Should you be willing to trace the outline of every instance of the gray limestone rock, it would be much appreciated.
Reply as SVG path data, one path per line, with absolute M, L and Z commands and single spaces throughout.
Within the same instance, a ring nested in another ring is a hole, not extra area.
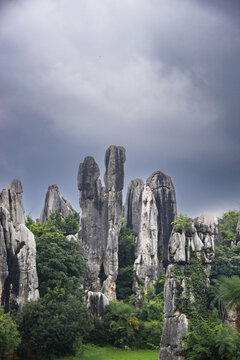
M 88 309 L 93 315 L 98 317 L 102 317 L 106 311 L 106 308 L 109 303 L 109 299 L 102 293 L 100 292 L 96 292 L 88 291 Z
M 188 320 L 185 314 L 180 312 L 182 301 L 188 299 L 189 309 L 193 310 L 195 305 L 195 299 L 194 294 L 189 285 L 192 280 L 190 276 L 188 279 L 177 276 L 174 272 L 175 266 L 183 273 L 186 265 L 192 262 L 194 258 L 198 258 L 202 265 L 206 278 L 206 288 L 209 284 L 208 276 L 210 275 L 211 263 L 214 257 L 214 238 L 217 232 L 217 225 L 213 216 L 204 212 L 195 220 L 190 230 L 180 229 L 174 225 L 169 243 L 169 263 L 166 273 L 167 277 L 164 288 L 164 309 L 165 315 L 159 360 L 175 360 L 179 359 L 178 352 L 182 349 L 181 344 L 182 340 L 188 331 Z
M 135 179 L 130 182 L 127 193 L 125 205 L 124 222 L 125 226 L 131 229 L 136 236 L 138 236 L 140 231 L 141 214 L 142 198 L 142 194 L 144 186 L 143 180 L 139 179 Z
M 240 213 L 239 216 L 238 221 L 236 229 L 237 235 L 237 239 L 239 243 L 240 239 Z
M 148 178 L 146 183 L 151 189 L 154 195 L 156 201 L 156 205 L 158 210 L 158 245 L 161 250 L 161 259 L 160 259 L 163 263 L 163 267 L 167 266 L 168 262 L 168 245 L 172 229 L 171 223 L 176 219 L 177 213 L 177 208 L 175 190 L 170 176 L 165 174 L 160 171 L 156 171 Z
M 43 208 L 40 217 L 40 222 L 45 222 L 48 218 L 52 212 L 58 211 L 61 216 L 64 217 L 68 215 L 69 213 L 73 213 L 76 212 L 71 204 L 65 197 L 60 194 L 58 187 L 55 183 L 54 185 L 49 186 L 46 195 Z
M 22 189 L 20 181 L 14 182 L 10 188 L 5 188 L 0 195 L 0 282 L 0 289 L 1 303 L 4 307 L 5 311 L 14 310 L 20 311 L 26 301 L 33 301 L 37 300 L 39 296 L 38 287 L 38 280 L 36 268 L 36 246 L 34 236 L 24 223 L 24 209 L 17 196 L 23 192 L 16 193 L 15 189 Z
M 133 290 L 138 293 L 139 286 L 147 287 L 151 283 L 156 285 L 159 275 L 158 248 L 158 229 L 157 218 L 158 214 L 155 199 L 153 194 L 150 188 L 146 185 L 144 185 L 142 193 L 142 198 L 140 222 L 140 229 L 137 243 L 136 252 L 136 259 L 134 263 L 134 275 Z
M 101 292 L 110 300 L 116 299 L 115 286 L 118 270 L 118 238 L 121 226 L 122 206 L 122 193 L 124 178 L 125 148 L 117 146 L 110 146 L 107 150 L 105 156 L 105 161 L 106 171 L 104 177 L 105 187 L 103 187 L 99 178 L 100 174 L 99 168 L 93 157 L 89 156 L 85 158 L 83 163 L 80 164 L 78 174 L 78 188 L 80 192 L 80 196 L 79 200 L 82 211 L 81 222 L 81 229 L 79 234 L 79 238 L 82 245 L 84 257 L 88 266 L 85 282 L 85 289 L 94 293 Z M 105 280 L 101 284 L 100 273 L 104 272 Z

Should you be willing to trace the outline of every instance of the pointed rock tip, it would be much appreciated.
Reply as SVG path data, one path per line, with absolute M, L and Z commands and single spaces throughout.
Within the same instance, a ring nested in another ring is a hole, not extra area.
M 10 187 L 14 189 L 16 193 L 16 194 L 20 194 L 23 193 L 23 189 L 21 181 L 18 179 L 13 179 L 12 183 L 11 181 L 11 185 Z

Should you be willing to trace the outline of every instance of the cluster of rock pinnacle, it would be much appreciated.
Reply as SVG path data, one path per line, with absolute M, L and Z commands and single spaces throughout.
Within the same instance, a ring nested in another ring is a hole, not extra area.
M 183 280 L 176 278 L 173 271 L 174 264 L 178 264 L 183 267 L 190 262 L 192 257 L 200 257 L 205 273 L 209 274 L 211 262 L 214 256 L 214 237 L 216 233 L 216 224 L 213 217 L 206 213 L 194 220 L 191 239 L 186 248 L 186 232 L 179 232 L 171 223 L 177 218 L 177 207 L 175 191 L 171 178 L 160 171 L 156 171 L 147 179 L 146 184 L 140 179 L 132 180 L 128 188 L 124 210 L 122 215 L 122 194 L 124 183 L 124 165 L 126 158 L 125 148 L 118 146 L 110 146 L 107 150 L 105 156 L 105 165 L 104 186 L 101 182 L 99 168 L 93 157 L 87 156 L 79 166 L 78 177 L 79 201 L 81 209 L 80 231 L 73 237 L 82 244 L 83 254 L 87 264 L 87 270 L 84 286 L 87 295 L 89 308 L 95 314 L 100 316 L 109 302 L 116 299 L 116 281 L 118 273 L 118 239 L 124 215 L 124 225 L 132 230 L 136 237 L 136 250 L 134 266 L 134 273 L 133 292 L 138 294 L 140 285 L 144 287 L 158 282 L 160 272 L 166 272 L 167 279 L 165 285 L 165 317 L 160 355 L 160 359 L 171 360 L 177 359 L 177 355 L 182 339 L 188 331 L 188 322 L 187 315 L 178 311 L 178 301 L 186 292 L 186 285 Z M 13 310 L 21 311 L 22 307 L 26 301 L 35 301 L 39 298 L 36 264 L 36 246 L 34 236 L 25 226 L 24 208 L 22 198 L 22 186 L 20 180 L 14 180 L 9 188 L 4 188 L 0 195 L 0 289 L 1 303 L 6 311 Z M 51 185 L 48 189 L 39 221 L 44 222 L 52 212 L 58 211 L 62 217 L 76 211 L 69 201 L 60 194 L 57 185 Z M 101 284 L 100 275 L 101 270 L 105 275 L 105 280 Z M 240 238 L 240 217 L 237 229 Z

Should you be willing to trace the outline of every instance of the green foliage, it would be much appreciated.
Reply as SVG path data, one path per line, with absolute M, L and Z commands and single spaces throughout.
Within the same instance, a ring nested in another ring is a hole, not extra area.
M 119 248 L 118 253 L 119 271 L 117 280 L 116 284 L 117 294 L 117 298 L 120 300 L 127 300 L 132 293 L 133 273 L 133 266 L 135 258 L 135 251 L 136 245 L 135 236 L 130 229 L 126 228 L 127 227 L 122 226 L 119 237 Z
M 37 223 L 32 220 L 30 216 L 27 216 L 26 225 L 33 233 L 34 235 L 39 237 L 43 234 L 47 232 L 58 232 L 65 236 L 69 235 L 73 235 L 77 233 L 79 230 L 80 225 L 79 224 L 79 214 L 77 213 L 72 213 L 68 214 L 65 218 L 62 218 L 60 214 L 56 211 L 56 212 L 51 213 L 49 217 L 46 222 L 42 223 L 39 222 Z
M 223 324 L 219 324 L 211 318 L 206 319 L 202 317 L 196 312 L 192 314 L 192 320 L 190 324 L 191 330 L 187 335 L 184 341 L 184 349 L 182 353 L 185 357 L 186 360 L 238 360 L 240 355 L 239 348 L 239 338 L 236 332 L 231 328 Z
M 19 332 L 15 323 L 13 319 L 13 317 L 11 317 L 9 313 L 4 314 L 4 311 L 2 307 L 0 307 L 0 359 L 3 359 L 5 354 L 6 355 L 10 352 L 14 351 L 19 345 L 21 341 L 20 337 Z
M 228 212 L 224 213 L 222 218 L 218 218 L 218 226 L 219 232 L 216 238 L 216 244 L 219 245 L 225 245 L 230 246 L 231 244 L 236 242 L 237 236 L 236 229 L 239 216 L 239 212 L 235 210 L 229 210 Z
M 123 268 L 128 266 L 133 265 L 133 264 L 135 260 L 135 251 L 136 245 L 135 236 L 132 231 L 132 230 L 123 226 L 122 226 L 119 237 L 119 247 L 118 252 L 119 268 Z
M 29 303 L 24 306 L 23 311 L 19 316 L 19 327 L 23 341 L 22 347 L 22 351 L 25 355 L 28 351 L 39 357 L 50 358 L 55 355 L 74 353 L 76 348 L 91 328 L 92 319 L 87 310 L 85 301 L 83 295 L 82 286 L 84 277 L 85 265 L 79 243 L 72 239 L 67 241 L 66 235 L 73 234 L 79 229 L 79 223 L 77 217 L 73 214 L 68 215 L 66 218 L 62 219 L 58 213 L 53 213 L 45 223 L 35 223 L 28 217 L 26 224 L 35 235 L 37 251 L 37 268 L 39 280 L 40 301 L 33 303 Z
M 211 266 L 210 280 L 211 279 L 216 279 L 220 276 L 225 276 L 230 277 L 234 275 L 240 276 L 240 245 L 236 246 L 228 247 L 225 245 L 221 245 L 216 247 L 215 252 L 215 257 L 214 261 Z
M 180 213 L 180 214 L 175 221 L 171 222 L 171 225 L 175 225 L 175 229 L 181 231 L 186 231 L 184 232 L 188 234 L 186 235 L 191 235 L 192 233 L 192 222 L 189 221 L 189 218 L 187 214 L 183 215 L 185 214 Z
M 161 337 L 164 314 L 163 311 L 163 293 L 155 295 L 155 290 L 153 286 L 149 286 L 148 288 L 143 290 L 143 295 L 136 304 L 136 297 L 132 296 L 129 303 L 125 303 L 122 301 L 111 302 L 108 307 L 103 319 L 95 319 L 95 328 L 90 335 L 89 339 L 95 343 L 100 345 L 113 344 L 118 347 L 126 348 L 145 348 L 154 349 L 159 348 L 160 339 Z
M 206 287 L 206 276 L 200 259 L 194 258 L 191 263 L 184 266 L 178 265 L 174 265 L 174 273 L 177 279 L 185 279 L 185 282 L 187 290 L 187 294 L 179 300 L 180 306 L 179 310 L 191 317 L 192 308 L 194 308 L 201 314 L 205 313 L 207 316 L 208 312 L 208 295 Z M 193 298 L 191 301 L 191 297 Z
M 19 327 L 23 342 L 22 348 L 21 350 L 24 355 L 29 349 L 31 353 L 45 359 L 50 359 L 56 355 L 66 354 L 70 353 L 74 354 L 82 339 L 87 333 L 91 327 L 91 318 L 83 301 L 77 295 L 67 295 L 64 297 L 64 301 L 61 301 L 52 294 L 44 297 L 37 302 L 32 302 L 25 305 L 22 312 L 19 316 Z

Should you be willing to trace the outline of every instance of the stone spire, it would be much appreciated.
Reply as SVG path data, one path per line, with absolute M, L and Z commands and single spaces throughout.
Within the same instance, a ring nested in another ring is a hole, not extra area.
M 65 197 L 60 194 L 58 187 L 55 183 L 54 185 L 49 186 L 46 195 L 43 208 L 40 217 L 40 222 L 44 222 L 47 220 L 51 213 L 57 211 L 63 217 L 67 216 L 69 213 L 73 213 L 76 212 L 71 204 Z
M 38 286 L 38 280 L 36 268 L 36 246 L 34 236 L 24 224 L 24 210 L 22 200 L 22 186 L 20 181 L 15 179 L 12 183 L 10 188 L 5 188 L 0 194 L 0 291 L 1 303 L 4 307 L 5 311 L 20 310 L 26 301 L 35 301 L 39 297 Z
M 118 270 L 118 238 L 121 227 L 122 201 L 122 192 L 124 179 L 125 148 L 117 146 L 110 146 L 107 150 L 105 156 L 105 163 L 106 171 L 104 177 L 105 187 L 103 187 L 99 178 L 100 174 L 99 168 L 93 157 L 87 156 L 79 166 L 78 177 L 78 188 L 80 192 L 80 206 L 82 210 L 81 223 L 81 229 L 79 235 L 80 240 L 82 244 L 84 256 L 87 262 L 87 271 L 85 285 L 85 289 L 89 291 L 94 297 L 96 293 L 103 294 L 108 300 L 112 300 L 116 299 L 115 286 Z M 104 273 L 103 279 L 99 277 Z

